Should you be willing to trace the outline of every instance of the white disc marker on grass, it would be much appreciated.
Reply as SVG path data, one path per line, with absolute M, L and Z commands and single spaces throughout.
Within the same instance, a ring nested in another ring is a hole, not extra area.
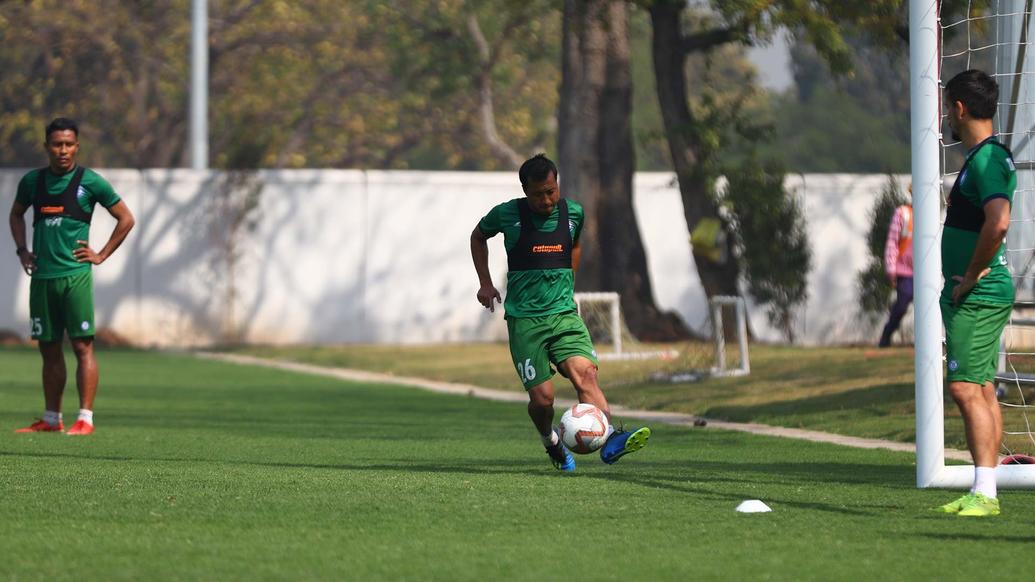
M 736 508 L 736 512 L 749 513 L 771 512 L 773 510 L 763 502 L 760 500 L 755 499 L 751 500 L 746 500 L 740 503 Z

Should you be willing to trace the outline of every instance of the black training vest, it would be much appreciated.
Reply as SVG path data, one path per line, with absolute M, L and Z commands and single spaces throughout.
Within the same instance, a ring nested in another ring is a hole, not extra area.
M 972 158 L 985 145 L 997 146 L 1005 150 L 1012 162 L 1012 152 L 1004 145 L 999 142 L 993 136 L 988 138 L 974 148 L 968 156 L 954 183 L 953 187 L 950 193 L 945 222 L 945 226 L 972 232 L 980 232 L 985 220 L 985 214 L 983 208 L 975 205 L 963 195 L 961 186 L 963 177 Z
M 526 199 L 519 199 L 517 203 L 521 224 L 521 232 L 517 242 L 508 252 L 508 271 L 518 271 L 572 268 L 572 249 L 573 243 L 569 223 L 568 203 L 563 198 L 558 202 L 559 214 L 556 228 L 550 232 L 542 232 L 535 227 L 531 210 Z
M 80 166 L 75 169 L 69 184 L 62 193 L 56 196 L 49 196 L 46 185 L 46 175 L 49 171 L 48 167 L 41 169 L 38 174 L 33 202 L 34 216 L 33 221 L 34 227 L 41 219 L 61 216 L 87 223 L 91 222 L 92 212 L 84 211 L 78 202 L 77 195 L 85 169 Z

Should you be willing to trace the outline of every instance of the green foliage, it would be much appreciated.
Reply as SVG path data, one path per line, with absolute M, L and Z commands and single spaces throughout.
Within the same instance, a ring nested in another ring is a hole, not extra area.
M 911 155 L 908 134 L 908 118 L 905 112 L 892 112 L 867 105 L 835 87 L 827 86 L 813 90 L 808 98 L 800 99 L 792 95 L 775 96 L 771 108 L 779 113 L 774 122 L 777 140 L 757 145 L 760 155 L 778 159 L 791 171 L 805 173 L 900 173 L 909 171 Z M 903 127 L 907 136 L 902 138 Z
M 823 57 L 812 47 L 800 43 L 791 47 L 792 66 L 796 89 L 783 94 L 771 95 L 764 111 L 769 113 L 777 140 L 760 142 L 756 140 L 739 141 L 732 146 L 733 155 L 746 156 L 745 152 L 758 151 L 763 157 L 781 160 L 790 171 L 822 173 L 850 172 L 867 173 L 901 173 L 909 171 L 910 157 L 909 91 L 889 90 L 890 87 L 908 87 L 908 68 L 905 53 L 877 46 L 867 37 L 856 35 L 847 37 L 856 61 L 851 73 L 839 75 L 832 71 Z
M 47 2 L 7 2 L 0 5 L 0 71 L 4 71 L 0 90 L 0 164 L 36 167 L 42 160 L 43 128 L 52 117 L 63 116 L 77 118 L 84 136 L 81 154 L 88 164 L 114 166 L 138 166 L 150 160 L 160 160 L 162 165 L 176 165 L 182 160 L 188 87 L 189 2 L 182 0 L 167 2 L 105 2 L 102 9 L 95 1 L 71 0 L 59 4 Z
M 884 251 L 888 232 L 895 209 L 909 201 L 899 188 L 896 180 L 889 176 L 887 183 L 878 196 L 869 213 L 870 227 L 867 234 L 867 248 L 868 256 L 866 265 L 857 275 L 857 286 L 861 319 L 871 325 L 880 319 L 887 313 L 891 300 L 892 292 L 884 266 Z
M 793 316 L 795 308 L 807 300 L 807 282 L 811 264 L 811 253 L 804 216 L 798 199 L 784 188 L 784 171 L 775 164 L 756 161 L 726 172 L 728 182 L 725 197 L 750 293 L 757 303 L 765 306 L 770 322 L 784 333 L 788 341 L 794 342 Z
M 742 42 L 757 43 L 768 42 L 777 29 L 783 27 L 789 30 L 795 39 L 813 46 L 838 74 L 851 71 L 855 63 L 852 50 L 844 34 L 847 29 L 864 30 L 877 36 L 886 43 L 894 40 L 896 29 L 902 22 L 903 0 L 872 0 L 865 2 L 846 2 L 842 0 L 712 0 L 710 4 L 713 11 L 720 15 L 723 23 L 740 32 Z

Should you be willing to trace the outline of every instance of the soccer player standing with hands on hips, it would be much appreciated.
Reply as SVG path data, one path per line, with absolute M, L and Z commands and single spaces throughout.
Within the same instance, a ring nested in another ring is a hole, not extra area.
M 948 389 L 962 413 L 968 445 L 975 465 L 975 479 L 971 492 L 937 510 L 964 516 L 994 516 L 1000 513 L 995 474 L 1002 434 L 1002 418 L 994 387 L 1000 338 L 1011 315 L 1014 301 L 1014 288 L 1005 253 L 1004 241 L 1009 225 L 1012 200 L 1016 186 L 1015 168 L 1010 151 L 995 138 L 992 122 L 998 101 L 998 85 L 988 74 L 976 70 L 968 70 L 955 76 L 945 85 L 944 102 L 953 139 L 960 140 L 967 149 L 966 159 L 951 191 L 942 236 L 941 257 L 945 283 L 940 302 L 946 336 Z
M 95 331 L 93 300 L 92 266 L 101 264 L 118 248 L 134 225 L 133 215 L 108 182 L 95 172 L 77 165 L 76 160 L 79 147 L 77 124 L 71 120 L 57 117 L 46 127 L 44 145 L 49 158 L 49 167 L 31 171 L 20 180 L 10 214 L 10 227 L 22 269 L 32 277 L 30 288 L 30 313 L 31 337 L 37 340 L 43 363 L 44 417 L 17 433 L 58 432 L 64 430 L 61 405 L 67 376 L 62 344 L 66 330 L 77 361 L 76 381 L 80 399 L 79 417 L 66 435 L 88 435 L 93 433 L 93 405 L 99 378 L 93 347 Z M 99 203 L 118 221 L 108 241 L 99 252 L 89 246 L 89 229 L 94 206 Z M 27 248 L 24 215 L 29 208 L 33 208 L 33 242 L 31 251 Z
M 587 328 L 578 313 L 574 298 L 574 277 L 580 258 L 579 236 L 585 219 L 579 203 L 561 198 L 556 165 L 540 153 L 525 162 L 518 171 L 525 197 L 511 200 L 496 206 L 478 223 L 471 236 L 471 252 L 480 283 L 477 300 L 491 312 L 500 298 L 489 273 L 487 240 L 502 231 L 508 259 L 507 292 L 505 307 L 510 349 L 515 367 L 529 397 L 528 412 L 555 467 L 563 471 L 575 471 L 575 460 L 564 447 L 552 425 L 554 416 L 554 389 L 551 379 L 554 367 L 573 384 L 580 402 L 594 405 L 610 417 L 609 407 L 598 383 L 598 362 Z M 599 453 L 604 463 L 612 464 L 624 455 L 646 446 L 651 430 L 646 427 L 630 432 L 609 428 L 610 435 Z

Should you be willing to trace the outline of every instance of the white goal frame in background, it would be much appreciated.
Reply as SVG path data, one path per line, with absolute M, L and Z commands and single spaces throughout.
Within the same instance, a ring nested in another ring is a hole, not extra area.
M 716 346 L 716 365 L 712 370 L 712 375 L 720 377 L 743 376 L 750 374 L 748 347 L 746 305 L 742 296 L 715 296 L 710 299 L 713 330 Z M 737 338 L 740 356 L 740 364 L 736 369 L 727 369 L 723 315 L 723 306 L 733 306 L 735 311 Z
M 620 303 L 620 295 L 616 292 L 579 292 L 573 294 L 579 313 L 582 314 L 582 302 L 587 301 L 606 303 L 608 307 L 612 340 L 612 352 L 598 353 L 597 358 L 602 361 L 622 361 L 664 358 L 677 356 L 678 352 L 674 350 L 658 350 L 632 351 L 625 349 L 622 339 L 623 325 Z
M 725 377 L 746 375 L 750 373 L 748 346 L 746 305 L 743 296 L 715 296 L 709 302 L 712 312 L 711 322 L 715 345 L 715 364 L 708 372 L 712 376 Z M 622 336 L 625 330 L 621 310 L 620 295 L 616 292 L 579 292 L 574 294 L 574 299 L 581 315 L 583 303 L 589 301 L 607 304 L 609 322 L 612 332 L 611 352 L 597 353 L 598 358 L 602 361 L 622 361 L 667 358 L 676 358 L 680 353 L 676 350 L 631 350 L 623 343 Z M 723 321 L 723 308 L 731 305 L 735 312 L 737 340 L 740 355 L 738 368 L 727 368 L 727 355 Z
M 973 483 L 974 469 L 972 465 L 945 465 L 944 426 L 942 327 L 939 300 L 942 285 L 940 247 L 942 180 L 940 164 L 940 42 L 939 0 L 909 0 L 912 176 L 914 220 L 914 270 L 916 445 L 917 487 L 967 488 Z M 1035 465 L 998 465 L 995 470 L 998 487 L 1035 487 Z

